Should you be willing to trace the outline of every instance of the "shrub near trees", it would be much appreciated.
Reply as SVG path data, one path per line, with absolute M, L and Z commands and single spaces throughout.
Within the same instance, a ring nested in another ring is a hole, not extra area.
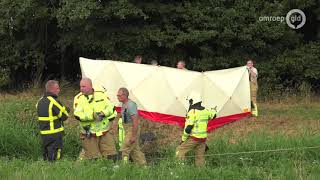
M 300 90 L 304 87 L 313 91 L 319 89 L 320 29 L 319 23 L 320 6 L 318 0 L 282 1 L 235 0 L 217 1 L 177 1 L 161 0 L 147 1 L 125 0 L 121 1 L 113 0 L 46 0 L 42 1 L 30 0 L 21 1 L 1 0 L 0 19 L 0 87 L 5 88 L 13 88 L 20 82 L 28 83 L 33 82 L 39 83 L 48 78 L 75 80 L 80 72 L 78 56 L 93 58 L 132 61 L 135 54 L 142 54 L 145 62 L 155 58 L 161 65 L 174 66 L 177 59 L 184 59 L 187 64 L 187 68 L 200 71 L 227 68 L 244 65 L 245 59 L 249 57 L 255 60 L 260 74 L 260 89 L 266 89 L 259 93 L 266 94 L 272 91 Z M 307 19 L 305 26 L 297 30 L 289 28 L 285 22 L 259 22 L 259 16 L 286 16 L 288 11 L 296 8 L 300 9 L 305 12 Z

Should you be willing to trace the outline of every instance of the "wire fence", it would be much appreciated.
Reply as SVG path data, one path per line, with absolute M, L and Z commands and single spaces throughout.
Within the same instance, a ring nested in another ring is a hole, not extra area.
M 207 154 L 203 155 L 206 157 L 217 156 L 221 156 L 238 155 L 248 154 L 263 153 L 269 153 L 273 152 L 274 153 L 278 153 L 290 151 L 300 151 L 308 149 L 320 149 L 320 145 L 316 146 L 311 146 L 301 147 L 283 148 L 278 149 L 262 150 L 251 151 L 233 152 L 221 153 Z M 159 157 L 157 158 L 153 158 L 155 159 L 162 160 L 167 159 L 171 159 L 168 157 Z M 192 158 L 197 156 L 194 155 L 189 155 L 184 157 L 188 158 Z

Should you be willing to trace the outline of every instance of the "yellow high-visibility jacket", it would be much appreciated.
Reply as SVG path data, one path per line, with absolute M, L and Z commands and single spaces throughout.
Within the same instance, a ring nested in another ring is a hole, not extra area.
M 75 96 L 74 101 L 74 115 L 80 122 L 81 128 L 82 126 L 81 132 L 84 133 L 85 131 L 84 127 L 89 126 L 90 128 L 90 133 L 94 134 L 97 136 L 101 136 L 105 132 L 106 132 L 111 129 L 109 122 L 115 118 L 117 114 L 115 110 L 114 106 L 110 101 L 107 95 L 102 91 L 94 91 L 93 94 L 89 95 L 85 95 L 80 92 L 79 94 Z M 97 121 L 94 117 L 95 112 L 102 112 L 105 116 L 101 121 Z
M 182 137 L 182 141 L 185 141 L 189 136 L 197 138 L 207 138 L 207 130 L 208 120 L 209 120 L 215 117 L 216 113 L 214 110 L 210 110 L 206 109 L 202 110 L 192 109 L 188 112 L 187 116 L 183 133 Z M 189 125 L 193 126 L 193 127 L 190 134 L 186 134 L 185 130 Z

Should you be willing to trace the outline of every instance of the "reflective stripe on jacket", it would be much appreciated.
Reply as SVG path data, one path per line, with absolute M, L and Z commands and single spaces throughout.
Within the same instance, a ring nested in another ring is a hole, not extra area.
M 57 100 L 57 96 L 53 94 L 49 93 L 44 93 L 46 94 L 42 97 L 41 97 L 36 106 L 37 108 L 38 120 L 40 131 L 41 134 L 44 135 L 53 134 L 64 131 L 63 123 L 64 119 L 65 121 L 69 116 L 67 109 L 62 103 Z
M 115 110 L 114 106 L 110 101 L 107 95 L 102 91 L 94 91 L 93 94 L 89 95 L 85 95 L 81 93 L 78 94 L 74 99 L 74 115 L 80 120 L 80 124 L 82 128 L 82 132 L 84 133 L 85 131 L 84 127 L 89 126 L 90 128 L 90 132 L 95 134 L 96 136 L 100 136 L 111 128 L 109 124 L 109 120 L 113 120 L 116 117 L 117 113 Z M 96 113 L 97 112 L 102 112 L 105 116 L 101 121 L 97 121 L 94 117 L 94 113 Z
M 187 116 L 183 133 L 182 140 L 183 141 L 185 141 L 189 136 L 197 138 L 207 138 L 207 130 L 208 120 L 212 119 L 215 116 L 216 112 L 212 110 L 205 109 L 203 110 L 192 109 L 188 112 Z M 186 127 L 190 125 L 193 126 L 193 127 L 190 134 L 187 134 L 185 131 Z

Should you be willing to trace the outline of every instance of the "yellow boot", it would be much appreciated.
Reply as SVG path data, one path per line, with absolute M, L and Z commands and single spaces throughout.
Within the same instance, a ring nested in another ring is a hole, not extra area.
M 123 158 L 123 162 L 124 164 L 128 164 L 129 162 L 129 157 L 128 156 L 124 156 Z
M 254 106 L 252 109 L 252 116 L 257 117 L 258 115 L 258 111 L 257 104 L 256 103 L 252 105 Z

